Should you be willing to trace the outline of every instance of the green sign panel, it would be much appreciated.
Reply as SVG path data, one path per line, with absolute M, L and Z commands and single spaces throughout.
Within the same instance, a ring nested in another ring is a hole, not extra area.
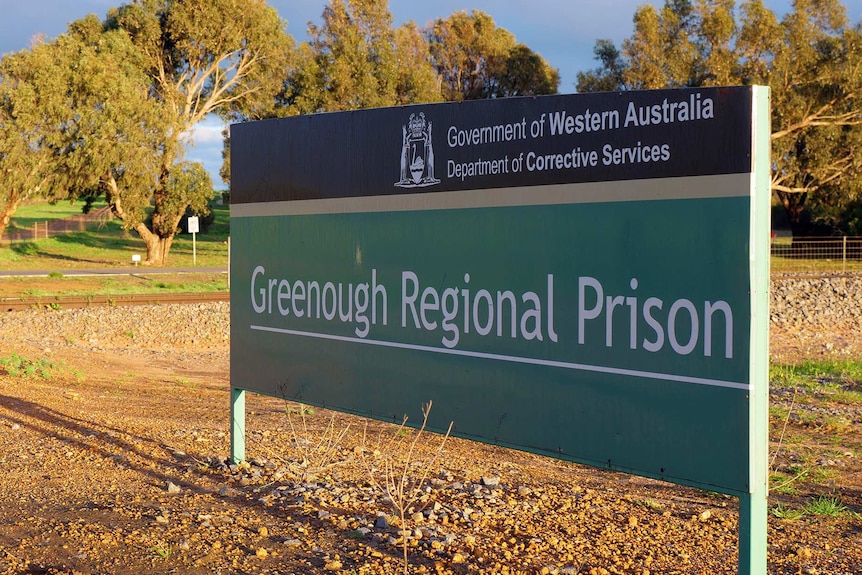
M 769 108 L 766 88 L 745 87 L 524 98 L 417 106 L 310 116 L 232 126 L 231 386 L 380 419 L 400 421 L 403 414 L 432 399 L 431 427 L 443 430 L 451 420 L 459 436 L 737 495 L 765 494 L 769 165 Z

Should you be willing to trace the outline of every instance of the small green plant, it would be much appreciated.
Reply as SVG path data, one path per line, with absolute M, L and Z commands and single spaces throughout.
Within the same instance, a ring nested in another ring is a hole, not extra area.
M 823 485 L 823 484 L 834 485 L 838 475 L 837 471 L 829 467 L 821 465 L 818 465 L 812 469 L 810 477 L 812 481 L 818 484 Z
M 660 511 L 664 509 L 664 505 L 657 501 L 651 499 L 635 500 L 633 504 L 641 506 L 654 511 Z
M 53 271 L 48 274 L 48 277 L 54 279 L 58 279 L 63 277 L 63 274 L 59 272 Z
M 807 473 L 807 468 L 805 471 L 794 476 L 790 477 L 782 473 L 771 473 L 769 477 L 770 491 L 790 495 L 794 495 L 799 493 L 799 489 L 795 484 L 797 480 Z
M 808 514 L 826 516 L 832 517 L 837 516 L 849 510 L 845 505 L 843 505 L 837 497 L 821 496 L 810 502 L 804 506 L 803 511 Z
M 776 518 L 788 520 L 797 520 L 801 518 L 805 515 L 805 512 L 801 510 L 791 508 L 782 504 L 778 504 L 771 509 L 771 514 Z
M 52 310 L 56 311 L 61 309 L 61 305 L 60 304 L 56 302 L 53 302 L 47 305 Z
M 149 549 L 152 552 L 158 557 L 164 560 L 168 560 L 172 554 L 172 546 L 159 544 Z
M 286 408 L 286 414 L 291 415 L 295 414 L 298 415 L 313 415 L 315 412 L 313 407 L 301 404 L 296 404 L 294 405 L 288 405 Z
M 4 369 L 10 376 L 17 377 L 40 377 L 44 379 L 50 379 L 52 376 L 52 371 L 55 367 L 53 363 L 47 360 L 42 359 L 38 360 L 31 360 L 13 353 L 8 356 L 0 358 L 0 368 Z

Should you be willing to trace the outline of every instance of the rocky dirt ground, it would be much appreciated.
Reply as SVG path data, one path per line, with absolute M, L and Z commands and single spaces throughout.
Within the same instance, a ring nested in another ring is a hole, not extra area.
M 397 460 L 414 432 L 253 395 L 247 399 L 247 463 L 228 466 L 228 304 L 29 311 L 0 314 L 0 443 L 0 574 L 248 574 L 279 573 L 391 574 L 403 572 L 402 544 L 406 539 L 410 573 L 591 574 L 717 574 L 737 572 L 737 502 L 733 497 L 612 473 L 450 437 L 441 458 L 431 461 L 440 437 L 422 439 L 406 475 L 415 480 L 428 468 L 428 479 L 402 525 L 389 497 L 379 489 L 381 460 Z M 859 405 L 824 397 L 798 398 L 783 388 L 772 396 L 772 405 L 812 416 L 773 418 L 770 467 L 791 474 L 798 468 L 810 470 L 770 495 L 769 574 L 848 575 L 862 574 L 862 415 Z M 823 285 L 773 287 L 772 354 L 782 361 L 829 358 L 862 360 L 859 315 L 799 307 L 828 292 Z M 841 512 L 792 514 L 816 501 L 841 502 Z M 847 291 L 861 291 L 845 283 L 828 308 L 848 304 Z M 861 381 L 843 383 L 849 392 L 860 391 Z

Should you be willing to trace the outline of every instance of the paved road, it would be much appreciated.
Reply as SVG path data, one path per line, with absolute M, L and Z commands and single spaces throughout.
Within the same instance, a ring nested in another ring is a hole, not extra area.
M 53 273 L 59 273 L 65 276 L 99 276 L 132 275 L 176 274 L 191 273 L 227 273 L 227 267 L 196 267 L 174 268 L 155 268 L 140 266 L 141 267 L 117 268 L 89 269 L 30 270 L 0 270 L 0 277 L 46 277 Z

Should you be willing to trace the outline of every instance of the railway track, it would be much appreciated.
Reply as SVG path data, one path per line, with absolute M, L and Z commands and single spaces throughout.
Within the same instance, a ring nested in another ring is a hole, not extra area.
M 199 303 L 229 301 L 229 292 L 204 292 L 198 293 L 150 294 L 92 295 L 67 295 L 0 298 L 0 311 L 14 311 L 30 309 L 62 309 L 95 307 L 142 305 L 189 304 Z

